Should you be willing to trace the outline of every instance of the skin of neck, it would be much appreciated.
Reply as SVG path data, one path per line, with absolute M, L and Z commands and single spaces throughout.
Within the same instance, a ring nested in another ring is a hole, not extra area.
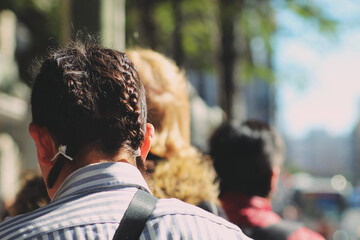
M 47 191 L 51 200 L 59 188 L 66 178 L 73 172 L 79 169 L 88 165 L 96 163 L 109 162 L 122 162 L 130 164 L 136 167 L 136 163 L 135 158 L 130 158 L 128 154 L 120 152 L 113 157 L 108 157 L 96 150 L 92 150 L 86 154 L 82 159 L 74 159 L 76 162 L 76 164 L 66 159 L 64 165 L 61 170 L 59 175 L 54 185 L 50 189 L 47 185 Z M 47 166 L 40 163 L 40 168 L 44 179 L 46 179 L 51 169 Z

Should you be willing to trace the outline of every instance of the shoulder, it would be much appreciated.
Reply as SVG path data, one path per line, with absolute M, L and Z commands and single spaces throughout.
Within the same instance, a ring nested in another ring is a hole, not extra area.
M 24 226 L 29 225 L 33 218 L 37 217 L 36 216 L 32 216 L 32 214 L 24 214 L 13 217 L 9 217 L 7 218 L 2 222 L 0 224 L 0 239 L 14 239 L 18 238 L 23 234 L 20 234 L 21 230 Z
M 155 209 L 151 217 L 152 218 L 156 218 L 168 215 L 178 216 L 179 217 L 184 216 L 188 216 L 196 218 L 203 219 L 210 222 L 213 222 L 214 224 L 223 225 L 230 229 L 239 230 L 239 227 L 233 224 L 222 218 L 208 212 L 198 207 L 184 202 L 177 199 L 171 198 L 173 199 L 160 199 L 157 204 Z
M 106 192 L 106 196 L 111 193 L 112 200 L 110 197 L 104 198 L 104 193 L 94 194 L 90 197 L 86 196 L 82 198 L 75 197 L 77 198 L 70 197 L 53 202 L 32 212 L 7 219 L 0 224 L 0 239 L 32 239 L 45 234 L 62 231 L 65 229 L 81 229 L 82 232 L 89 225 L 94 226 L 99 224 L 111 226 L 105 229 L 107 234 L 108 229 L 113 227 L 115 232 L 116 227 L 127 206 L 126 204 L 130 201 L 131 195 L 127 194 L 126 196 L 121 197 L 117 191 Z
M 242 239 L 246 240 L 248 239 L 237 226 L 198 207 L 188 204 L 176 199 L 160 199 L 157 204 L 144 229 L 143 233 L 146 237 L 148 235 L 158 239 L 169 239 L 165 236 L 171 236 L 171 238 L 183 237 L 191 239 Z

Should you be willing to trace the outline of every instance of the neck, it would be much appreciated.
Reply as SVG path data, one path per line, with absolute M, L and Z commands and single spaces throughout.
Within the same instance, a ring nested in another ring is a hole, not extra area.
M 52 187 L 50 188 L 47 186 L 47 191 L 50 198 L 51 199 L 53 199 L 53 197 L 63 182 L 72 172 L 70 169 L 68 164 L 64 163 L 63 167 L 60 169 L 60 173 L 58 174 L 57 178 L 54 183 Z M 47 178 L 43 178 L 46 180 L 48 180 L 48 177 L 45 177 Z M 48 186 L 48 181 L 46 181 Z
M 51 188 L 46 187 L 50 198 L 52 199 L 55 194 L 58 190 L 61 185 L 70 174 L 76 170 L 91 164 L 105 162 L 124 162 L 136 166 L 136 162 L 134 158 L 130 158 L 129 154 L 120 152 L 118 152 L 115 156 L 111 157 L 107 156 L 96 150 L 90 150 L 86 155 L 81 158 L 76 158 L 72 161 L 65 159 L 62 167 L 54 184 Z M 44 179 L 47 179 L 48 174 L 52 169 L 48 169 L 46 176 L 43 173 Z

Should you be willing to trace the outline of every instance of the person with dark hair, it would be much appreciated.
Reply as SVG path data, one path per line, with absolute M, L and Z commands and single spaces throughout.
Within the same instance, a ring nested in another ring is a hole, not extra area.
M 245 234 L 254 239 L 265 240 L 323 240 L 324 238 L 319 234 L 312 231 L 301 224 L 284 220 L 272 210 L 271 203 L 271 196 L 275 191 L 279 180 L 280 172 L 284 159 L 284 152 L 285 150 L 283 140 L 275 129 L 264 122 L 256 120 L 250 120 L 243 122 L 239 129 L 230 124 L 225 124 L 219 127 L 212 135 L 209 142 L 210 154 L 214 161 L 214 166 L 220 180 L 220 201 L 230 221 L 242 228 Z
M 31 96 L 32 122 L 29 127 L 30 134 L 36 144 L 39 164 L 51 201 L 48 205 L 29 213 L 6 219 L 0 226 L 0 239 L 221 239 L 248 239 L 238 227 L 201 209 L 175 199 L 157 199 L 152 196 L 143 176 L 145 172 L 145 161 L 154 133 L 153 126 L 147 122 L 147 107 L 144 89 L 135 66 L 123 53 L 88 43 L 84 44 L 75 42 L 65 48 L 53 51 L 43 62 L 34 82 Z

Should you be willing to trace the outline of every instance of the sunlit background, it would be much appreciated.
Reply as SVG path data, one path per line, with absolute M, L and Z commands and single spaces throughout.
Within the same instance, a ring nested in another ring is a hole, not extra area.
M 85 0 L 1 0 L 0 5 L 0 198 L 8 205 L 15 196 L 21 175 L 28 170 L 38 171 L 35 147 L 27 132 L 28 125 L 31 120 L 28 102 L 30 90 L 31 69 L 35 59 L 40 59 L 49 47 L 64 44 L 75 37 L 77 30 L 98 34 L 103 45 L 121 50 L 136 47 L 152 48 L 173 59 L 186 73 L 189 80 L 190 97 L 192 105 L 192 143 L 207 153 L 207 140 L 216 126 L 227 120 L 238 123 L 248 118 L 256 118 L 264 120 L 277 127 L 286 141 L 287 155 L 278 194 L 275 196 L 274 209 L 285 218 L 302 221 L 309 227 L 323 234 L 328 239 L 360 239 L 360 51 L 360 2 L 356 0 L 258 0 Z
M 286 10 L 277 11 L 277 22 L 285 29 L 278 33 L 275 40 L 275 46 L 276 52 L 275 56 L 276 70 L 279 75 L 279 89 L 278 93 L 279 105 L 279 123 L 288 135 L 299 138 L 307 135 L 311 130 L 320 129 L 325 131 L 334 136 L 349 134 L 353 131 L 358 120 L 360 101 L 359 97 L 360 91 L 360 83 L 358 79 L 360 75 L 359 65 L 360 61 L 360 4 L 356 1 L 322 1 L 322 5 L 328 15 L 337 20 L 338 24 L 336 33 L 324 34 L 319 33 L 312 22 L 303 20 Z
M 322 7 L 326 15 L 337 22 L 337 28 L 335 32 L 320 33 L 317 25 L 312 21 L 305 21 L 287 9 L 276 10 L 277 20 L 282 29 L 276 35 L 274 42 L 275 54 L 274 60 L 277 77 L 277 119 L 276 124 L 287 140 L 289 169 L 294 168 L 297 189 L 301 189 L 301 197 L 305 200 L 296 207 L 301 206 L 305 214 L 315 217 L 314 226 L 332 233 L 325 236 L 332 239 L 359 239 L 359 194 L 357 186 L 359 186 L 359 155 L 360 85 L 360 3 L 356 1 L 317 1 Z M 291 208 L 287 208 L 285 212 L 291 212 Z M 325 209 L 321 214 L 318 209 Z

